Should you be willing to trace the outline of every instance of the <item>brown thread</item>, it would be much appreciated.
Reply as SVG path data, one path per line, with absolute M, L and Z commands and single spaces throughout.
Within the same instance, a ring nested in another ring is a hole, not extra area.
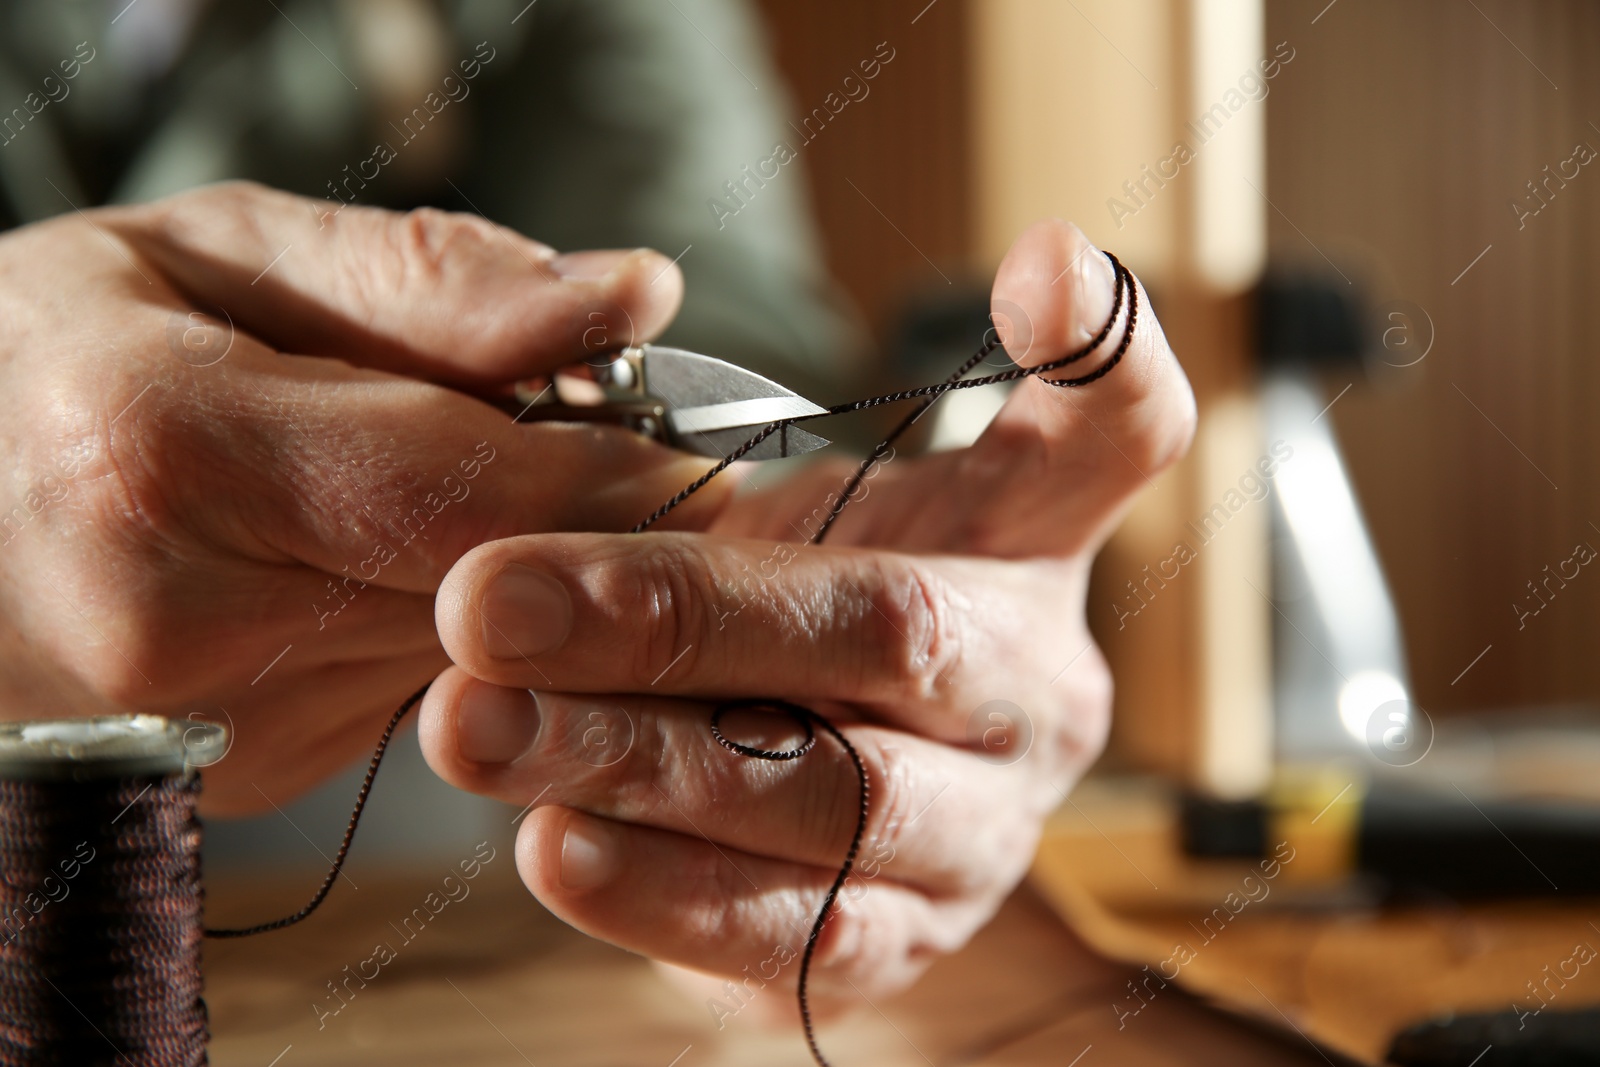
M 405 716 L 426 695 L 429 685 L 425 685 L 402 703 L 392 715 L 381 736 L 356 797 L 356 801 L 341 842 L 327 875 L 308 903 L 297 911 L 279 919 L 243 928 L 205 929 L 204 936 L 215 939 L 226 939 L 250 936 L 295 925 L 307 918 L 320 906 L 341 873 L 377 774 L 396 729 Z
M 193 1067 L 207 1063 L 208 1030 L 200 967 L 202 892 L 200 872 L 201 828 L 194 812 L 199 779 L 179 773 L 90 780 L 0 780 L 0 904 L 4 918 L 0 943 L 0 1063 L 8 1067 Z

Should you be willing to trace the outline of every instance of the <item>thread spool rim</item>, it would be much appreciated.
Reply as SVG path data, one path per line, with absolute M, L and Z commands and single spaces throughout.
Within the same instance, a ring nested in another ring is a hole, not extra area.
M 148 713 L 96 717 L 0 722 L 0 780 L 79 780 L 148 775 L 188 774 L 221 758 L 226 751 L 227 729 L 217 723 L 177 721 Z

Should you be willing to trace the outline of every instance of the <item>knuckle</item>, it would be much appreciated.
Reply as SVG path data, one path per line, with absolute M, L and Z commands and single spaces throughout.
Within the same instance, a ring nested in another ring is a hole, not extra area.
M 244 179 L 230 179 L 204 186 L 194 191 L 193 198 L 183 195 L 171 197 L 167 202 L 183 206 L 191 204 L 202 206 L 206 209 L 194 220 L 203 225 L 213 219 L 218 211 L 231 212 L 245 218 L 259 213 L 261 209 L 270 205 L 297 201 L 296 197 L 262 183 Z
M 715 611 L 710 600 L 716 581 L 706 557 L 676 540 L 656 547 L 625 565 L 637 576 L 630 596 L 618 601 L 639 612 L 643 630 L 642 640 L 634 642 L 634 679 L 655 682 L 669 673 L 679 677 L 692 676 L 714 630 Z
M 961 656 L 964 607 L 952 586 L 920 561 L 898 559 L 891 562 L 877 557 L 871 564 L 873 571 L 865 585 L 870 609 L 865 620 L 869 628 L 867 647 L 878 662 L 868 665 L 878 670 L 890 688 L 892 698 L 928 699 Z
M 1114 683 L 1112 673 L 1098 645 L 1093 645 L 1062 679 L 1064 689 L 1060 707 L 1043 739 L 1049 771 L 1071 770 L 1080 772 L 1093 762 L 1105 748 L 1111 726 L 1114 695 Z M 1059 802 L 1059 794 L 1046 783 L 1041 795 L 1041 803 L 1049 809 Z
M 1098 644 L 1092 644 L 1084 657 L 1084 669 L 1073 690 L 1079 711 L 1091 711 L 1103 718 L 1109 715 L 1114 695 L 1113 675 L 1103 653 Z
M 186 465 L 215 452 L 205 436 L 180 420 L 159 417 L 158 401 L 151 397 L 148 410 L 128 411 L 123 426 L 107 428 L 102 445 L 104 460 L 87 488 L 86 501 L 89 521 L 97 527 L 117 532 L 151 552 L 181 541 L 187 477 L 181 471 Z
M 151 395 L 110 424 L 107 415 L 77 401 L 63 400 L 43 415 L 61 444 L 53 463 L 62 476 L 40 483 L 53 485 L 61 511 L 48 517 L 53 535 L 49 551 L 56 590 L 42 589 L 47 601 L 60 601 L 61 634 L 76 634 L 79 640 L 56 650 L 58 660 L 98 698 L 123 707 L 153 711 L 209 683 L 225 666 L 220 660 L 203 665 L 184 653 L 196 625 L 192 539 L 187 532 L 186 498 L 195 492 L 182 472 L 186 463 L 211 453 L 181 421 L 160 417 L 160 400 Z M 139 390 L 131 385 L 122 391 L 131 399 Z
M 906 947 L 895 924 L 885 921 L 885 915 L 865 904 L 869 898 L 865 897 L 850 907 L 835 908 L 817 941 L 814 964 L 823 971 L 850 976 L 854 981 L 876 983 L 871 977 L 905 953 Z
M 917 767 L 904 748 L 874 731 L 854 741 L 867 773 L 869 793 L 869 815 L 862 843 L 862 855 L 888 856 L 883 862 L 891 862 L 902 846 L 906 827 L 915 815 L 914 806 L 922 779 Z M 846 824 L 853 830 L 859 808 L 854 790 L 831 789 L 828 794 L 838 811 L 826 825 Z
M 936 958 L 958 950 L 976 929 L 961 912 L 967 908 L 946 909 L 919 895 L 897 894 L 892 900 L 875 890 L 844 907 L 836 907 L 817 941 L 814 962 L 827 986 L 842 985 L 844 980 L 872 994 L 893 994 L 911 985 Z
M 705 902 L 704 906 L 681 909 L 679 920 L 683 925 L 682 932 L 692 943 L 704 945 L 740 944 L 746 940 L 751 929 L 760 927 L 762 920 L 762 902 L 751 900 L 751 887 L 733 864 L 727 861 L 714 848 L 701 849 L 697 861 L 682 871 L 690 897 Z
M 646 802 L 666 768 L 660 768 L 664 740 L 659 736 L 656 717 L 639 714 L 617 702 L 594 697 L 577 697 L 547 692 L 537 695 L 542 717 L 536 743 L 538 761 L 560 776 L 564 789 L 581 791 L 602 790 L 615 797 L 637 792 Z
M 63 672 L 100 701 L 146 709 L 170 692 L 174 670 L 166 661 L 167 638 L 182 621 L 173 606 L 181 601 L 173 585 L 181 578 L 170 551 L 175 521 L 155 450 L 146 446 L 165 420 L 143 418 L 147 411 L 123 407 L 137 400 L 143 386 L 125 375 L 106 382 L 105 367 L 67 361 L 44 389 L 37 390 L 28 413 L 28 434 L 18 442 L 13 461 L 20 485 L 0 503 L 0 545 L 22 539 L 15 552 L 26 553 L 27 563 L 11 565 L 8 579 L 29 592 L 17 608 L 28 616 L 26 632 Z
M 112 209 L 112 231 L 122 232 L 124 220 L 135 247 L 147 239 L 168 248 L 190 248 L 203 247 L 216 239 L 220 230 L 258 240 L 262 237 L 263 208 L 271 201 L 288 195 L 242 179 L 212 184 L 129 209 Z
M 1186 454 L 1193 440 L 1198 424 L 1197 406 L 1192 391 L 1180 382 L 1172 385 L 1163 384 L 1157 387 L 1171 394 L 1164 403 L 1158 404 L 1159 412 L 1134 438 L 1131 446 L 1135 454 L 1130 458 L 1151 476 L 1169 468 Z
M 448 212 L 436 208 L 422 207 L 405 212 L 386 215 L 388 241 L 397 255 L 396 261 L 419 282 L 425 284 L 437 283 L 447 277 L 454 268 L 485 247 L 492 235 L 492 225 L 474 216 Z

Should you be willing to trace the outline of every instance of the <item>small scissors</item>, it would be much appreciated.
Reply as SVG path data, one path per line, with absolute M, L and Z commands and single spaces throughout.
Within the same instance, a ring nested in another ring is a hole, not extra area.
M 647 344 L 623 349 L 608 363 L 592 369 L 592 379 L 559 372 L 539 390 L 519 384 L 515 395 L 495 402 L 520 422 L 545 421 L 599 422 L 624 426 L 677 449 L 716 459 L 729 454 L 773 421 L 823 413 L 827 410 L 758 374 L 716 358 L 676 348 Z M 799 455 L 827 445 L 830 441 L 791 424 L 770 436 L 741 458 L 761 460 Z

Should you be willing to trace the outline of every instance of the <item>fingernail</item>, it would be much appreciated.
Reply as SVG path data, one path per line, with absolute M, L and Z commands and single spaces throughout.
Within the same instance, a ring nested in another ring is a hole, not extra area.
M 630 250 L 597 250 L 570 253 L 559 255 L 550 261 L 550 266 L 561 279 L 572 281 L 599 282 L 604 280 L 625 260 L 634 253 Z
M 538 700 L 530 691 L 474 684 L 462 696 L 456 724 L 458 749 L 465 759 L 484 764 L 507 764 L 515 761 L 531 749 L 540 725 Z
M 571 890 L 584 890 L 596 888 L 610 881 L 615 874 L 619 859 L 615 832 L 606 823 L 585 815 L 575 813 L 568 818 L 562 846 L 560 880 L 562 887 Z
M 1089 243 L 1080 258 L 1076 272 L 1077 288 L 1075 305 L 1079 308 L 1078 327 L 1081 342 L 1090 340 L 1104 327 L 1113 307 L 1115 278 L 1110 262 L 1101 250 Z
M 564 586 L 550 576 L 520 564 L 509 564 L 491 581 L 480 603 L 483 644 L 489 655 L 498 659 L 523 659 L 550 651 L 560 646 L 566 638 L 571 627 L 572 605 Z

